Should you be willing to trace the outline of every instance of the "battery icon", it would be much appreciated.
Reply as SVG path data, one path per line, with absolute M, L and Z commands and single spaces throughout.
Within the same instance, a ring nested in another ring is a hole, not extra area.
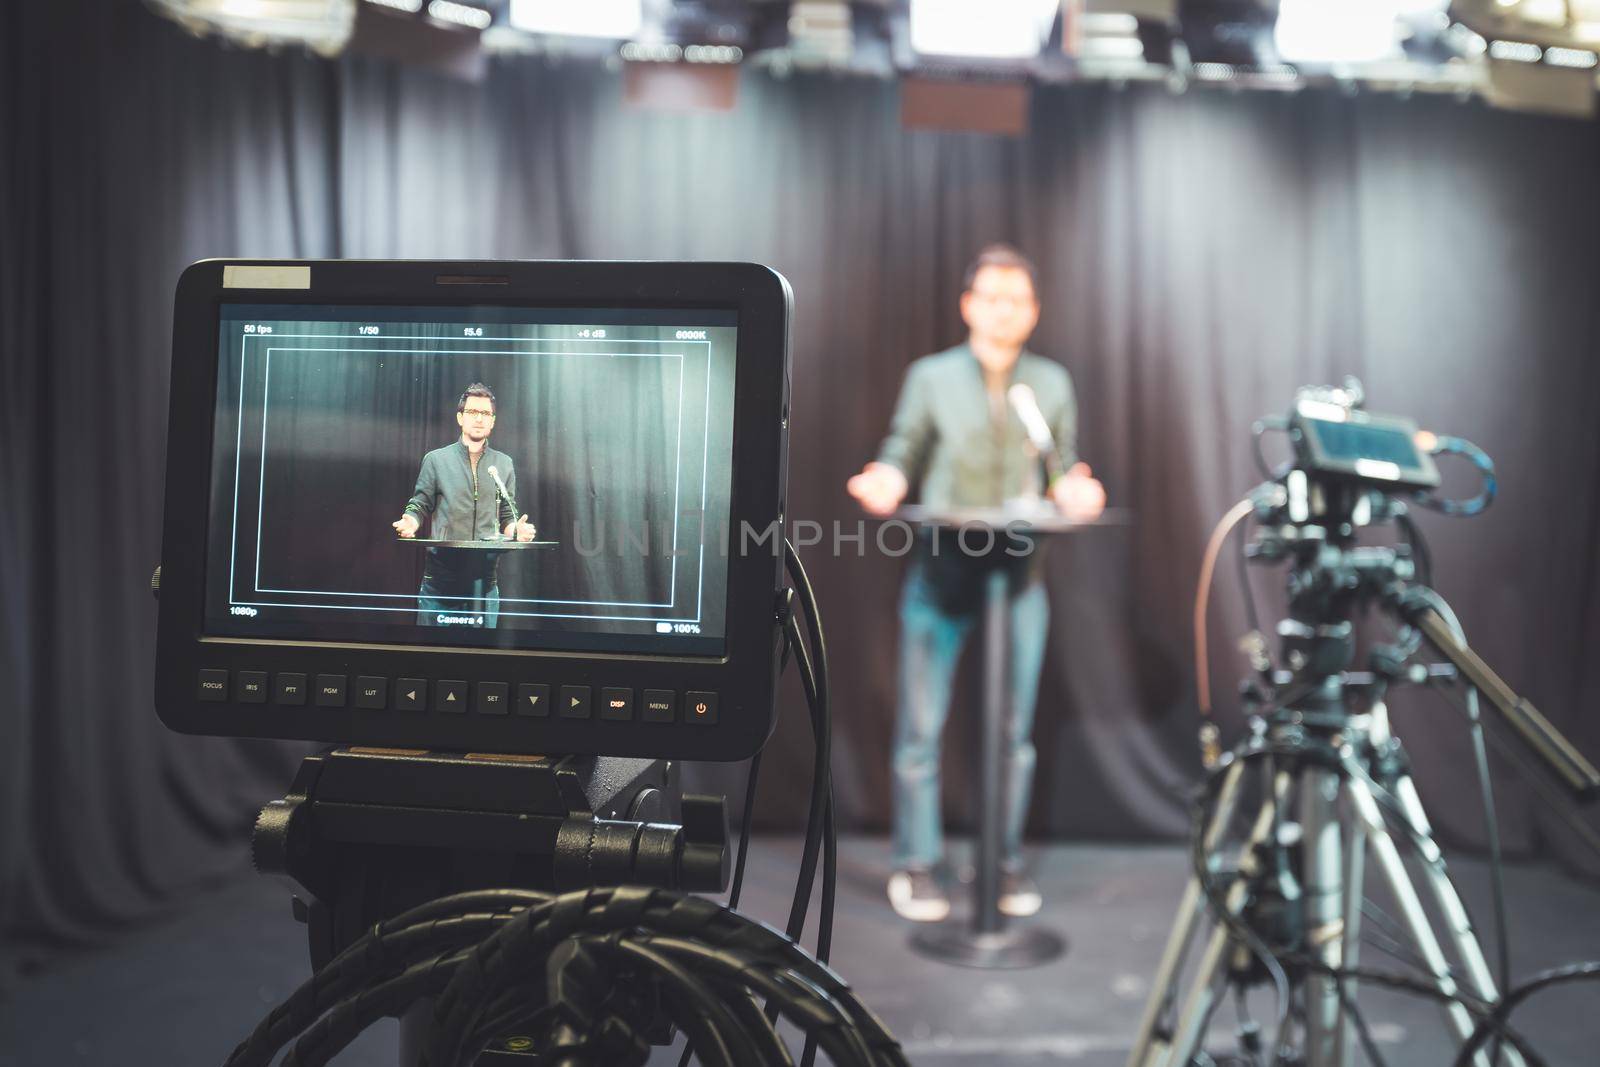
M 672 632 L 672 625 L 668 622 L 658 622 L 656 625 L 656 632 L 665 634 Z

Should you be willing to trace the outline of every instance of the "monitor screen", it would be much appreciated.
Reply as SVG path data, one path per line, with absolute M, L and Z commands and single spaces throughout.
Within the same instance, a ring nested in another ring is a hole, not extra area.
M 209 636 L 384 644 L 718 656 L 725 652 L 737 316 L 733 309 L 355 306 L 222 304 L 210 472 L 204 632 Z

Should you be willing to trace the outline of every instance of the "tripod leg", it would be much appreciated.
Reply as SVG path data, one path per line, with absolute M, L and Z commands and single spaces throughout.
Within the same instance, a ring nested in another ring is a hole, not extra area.
M 1444 953 L 1398 849 L 1386 829 L 1378 805 L 1366 783 L 1360 777 L 1348 779 L 1347 792 L 1370 837 L 1376 859 L 1399 906 L 1405 924 L 1440 991 L 1453 996 L 1459 989 Z M 1442 858 L 1426 833 L 1426 818 L 1418 825 L 1421 808 L 1409 779 L 1400 778 L 1404 791 L 1396 790 L 1423 845 L 1430 885 L 1448 918 L 1459 950 L 1473 976 L 1479 995 L 1491 998 L 1495 996 L 1484 959 L 1453 887 L 1444 873 Z M 1460 1003 L 1445 1004 L 1446 1022 L 1463 1043 L 1475 1028 L 1472 1016 Z M 1523 1067 L 1523 1061 L 1514 1049 L 1504 1049 L 1501 1059 L 1513 1067 Z M 1489 1054 L 1480 1051 L 1474 1060 L 1475 1067 L 1489 1067 Z M 1407 791 L 1412 801 L 1404 799 Z
M 1344 968 L 1358 967 L 1364 889 L 1366 837 L 1365 822 L 1358 817 L 1349 821 L 1346 861 L 1345 886 L 1345 913 L 1343 927 L 1342 959 Z M 1339 1033 L 1339 1046 L 1340 1062 L 1348 1062 L 1353 1055 L 1352 1048 L 1351 1020 L 1346 1019 Z M 1357 982 L 1354 978 L 1344 981 L 1345 1000 L 1353 1004 L 1358 994 Z
M 1229 944 L 1226 929 L 1219 925 L 1210 935 L 1171 1034 L 1157 1033 L 1164 1010 L 1178 994 L 1182 959 L 1206 906 L 1198 879 L 1190 875 L 1143 1014 L 1137 1039 L 1128 1061 L 1128 1067 L 1178 1067 L 1189 1062 L 1204 1035 L 1201 1031 L 1217 994 L 1216 976 Z M 1206 829 L 1206 848 L 1211 849 L 1227 826 L 1236 804 L 1243 763 L 1235 763 L 1226 773 L 1210 825 Z M 1269 836 L 1274 823 L 1275 799 L 1265 800 L 1249 835 L 1252 844 Z M 1242 907 L 1247 893 L 1242 877 L 1229 893 L 1228 906 L 1235 911 Z M 1274 797 L 1281 800 L 1288 779 L 1284 774 L 1275 777 Z
M 1306 766 L 1300 776 L 1299 815 L 1304 834 L 1303 861 L 1303 903 L 1308 951 L 1328 967 L 1341 969 L 1347 901 L 1345 892 L 1342 832 L 1338 804 L 1341 776 L 1336 770 Z M 1305 1061 L 1318 1067 L 1349 1067 L 1349 1044 L 1344 1040 L 1345 1020 L 1338 982 L 1329 974 L 1309 973 L 1303 983 L 1306 1032 Z

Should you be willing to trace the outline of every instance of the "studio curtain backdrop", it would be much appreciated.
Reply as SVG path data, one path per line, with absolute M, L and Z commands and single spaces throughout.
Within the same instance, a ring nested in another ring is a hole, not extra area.
M 1213 520 L 1258 480 L 1248 446 L 1251 419 L 1285 410 L 1296 385 L 1361 375 L 1375 406 L 1475 440 L 1500 462 L 1501 500 L 1477 520 L 1424 519 L 1440 584 L 1484 655 L 1592 755 L 1600 755 L 1600 527 L 1596 293 L 1600 170 L 1595 127 L 1427 97 L 1193 93 L 1088 85 L 1037 92 L 1028 137 L 901 131 L 893 83 L 744 73 L 734 113 L 685 116 L 627 110 L 618 74 L 582 65 L 498 58 L 478 87 L 369 62 L 247 52 L 190 39 L 131 0 L 18 5 L 0 42 L 0 468 L 0 917 L 13 947 L 91 941 L 170 907 L 187 889 L 243 870 L 243 839 L 256 808 L 284 791 L 305 746 L 175 736 L 157 723 L 151 704 L 154 607 L 146 583 L 159 554 L 172 288 L 183 265 L 202 256 L 753 259 L 782 270 L 796 289 L 791 512 L 830 531 L 804 554 L 818 586 L 836 670 L 835 789 L 843 828 L 883 830 L 888 810 L 899 562 L 847 540 L 834 555 L 830 523 L 858 523 L 842 484 L 874 452 L 908 362 L 961 339 L 955 300 L 965 262 L 985 241 L 1012 240 L 1040 263 L 1043 317 L 1033 348 L 1067 364 L 1080 392 L 1081 452 L 1136 523 L 1089 534 L 1050 558 L 1054 635 L 1038 713 L 1039 773 L 1030 830 L 1049 836 L 1166 840 L 1184 833 L 1183 791 L 1198 773 L 1188 615 L 1202 545 Z M 1437 695 L 1393 702 L 1424 799 L 1449 843 L 1481 842 L 1466 729 Z M 810 743 L 793 681 L 764 767 L 758 823 L 792 830 L 803 813 Z M 1499 791 L 1509 848 L 1584 862 L 1575 840 L 1503 772 Z M 1212 686 L 1229 728 L 1244 609 L 1229 566 L 1223 566 L 1212 614 Z M 948 733 L 946 800 L 951 819 L 970 820 L 977 691 L 969 686 Z M 698 786 L 738 794 L 738 768 L 699 768 Z M 1264 616 L 1273 617 L 1275 575 L 1256 574 Z

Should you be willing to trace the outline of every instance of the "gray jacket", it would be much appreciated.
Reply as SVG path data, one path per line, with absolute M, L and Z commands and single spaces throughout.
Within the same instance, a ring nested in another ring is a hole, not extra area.
M 908 369 L 892 422 L 877 459 L 900 469 L 914 488 L 920 485 L 919 502 L 935 508 L 997 506 L 1014 497 L 1044 490 L 1040 458 L 1030 443 L 1021 420 L 1008 402 L 996 405 L 986 390 L 982 367 L 966 344 L 916 360 Z M 1076 461 L 1076 401 L 1070 377 L 1061 364 L 1024 351 L 1013 367 L 1010 384 L 1029 384 L 1053 435 L 1065 469 Z
M 495 466 L 513 498 L 517 495 L 515 468 L 510 456 L 486 446 L 474 473 L 467 447 L 459 441 L 428 452 L 422 462 L 414 493 L 404 510 L 421 520 L 432 519 L 429 537 L 442 540 L 498 540 L 506 526 L 520 516 L 503 497 L 489 472 L 489 466 Z

